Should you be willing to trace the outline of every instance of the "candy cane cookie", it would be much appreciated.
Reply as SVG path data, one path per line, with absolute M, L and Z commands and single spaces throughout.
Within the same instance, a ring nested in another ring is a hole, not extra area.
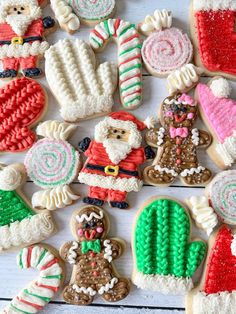
M 119 80 L 121 101 L 122 104 L 127 110 L 136 108 L 142 103 L 142 72 L 141 49 L 141 41 L 138 32 L 135 27 L 135 25 L 119 19 L 108 19 L 96 26 L 90 33 L 90 44 L 95 51 L 103 50 L 107 43 L 109 38 L 116 38 L 118 45 Z
M 1 313 L 6 314 L 20 314 L 18 313 L 33 314 L 41 310 L 50 302 L 54 295 L 60 288 L 64 280 L 65 275 L 64 264 L 55 249 L 47 245 L 38 244 L 22 249 L 17 257 L 17 264 L 22 269 L 33 268 L 39 271 L 39 276 L 20 291 L 18 295 L 12 299 L 12 301 L 5 307 Z

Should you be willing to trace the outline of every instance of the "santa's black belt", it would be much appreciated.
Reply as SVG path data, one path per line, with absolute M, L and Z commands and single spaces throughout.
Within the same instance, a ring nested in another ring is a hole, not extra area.
M 5 44 L 9 45 L 13 43 L 22 45 L 23 44 L 28 42 L 37 41 L 41 41 L 44 39 L 40 36 L 33 36 L 25 38 L 23 38 L 19 36 L 20 37 L 13 37 L 12 40 L 9 41 L 5 40 L 7 41 L 2 40 L 0 41 L 0 45 L 5 45 Z
M 131 176 L 138 176 L 138 171 L 132 171 L 123 169 L 118 166 L 114 166 L 110 165 L 106 166 L 102 166 L 90 164 L 87 164 L 85 167 L 85 168 L 93 170 L 98 170 L 102 171 L 107 174 L 114 176 L 117 176 L 119 173 L 124 174 Z

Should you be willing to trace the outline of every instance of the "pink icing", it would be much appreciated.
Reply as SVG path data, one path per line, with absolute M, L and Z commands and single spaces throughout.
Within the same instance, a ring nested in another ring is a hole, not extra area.
M 220 142 L 223 143 L 226 138 L 232 136 L 234 131 L 236 128 L 236 101 L 226 98 L 219 98 L 215 97 L 211 90 L 207 85 L 200 83 L 197 87 L 197 91 L 199 100 L 199 104 L 203 110 L 204 114 L 210 125 L 212 129 Z
M 193 105 L 195 105 L 194 100 L 192 97 L 184 93 L 184 94 L 181 95 L 178 100 L 182 102 L 184 102 L 188 104 L 189 105 L 195 106 Z
M 103 228 L 101 227 L 97 227 L 96 230 L 98 233 L 102 233 L 103 232 Z
M 194 115 L 193 113 L 189 113 L 187 116 L 187 117 L 189 120 L 193 119 Z
M 167 111 L 165 114 L 166 117 L 173 117 L 173 112 L 171 111 Z
M 83 234 L 83 229 L 78 229 L 77 233 L 78 233 L 79 236 L 82 236 Z

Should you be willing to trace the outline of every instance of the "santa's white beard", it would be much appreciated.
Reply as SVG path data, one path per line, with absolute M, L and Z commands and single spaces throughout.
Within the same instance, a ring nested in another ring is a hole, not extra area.
M 36 17 L 30 16 L 21 15 L 13 14 L 15 15 L 11 15 L 7 16 L 6 21 L 12 28 L 15 33 L 19 36 L 23 36 L 27 30 L 29 25 L 30 25 L 35 18 Z
M 110 160 L 115 164 L 118 164 L 120 161 L 125 159 L 127 155 L 131 152 L 132 148 L 132 147 L 129 143 L 121 141 L 122 140 L 110 138 L 103 141 L 103 144 L 105 148 Z

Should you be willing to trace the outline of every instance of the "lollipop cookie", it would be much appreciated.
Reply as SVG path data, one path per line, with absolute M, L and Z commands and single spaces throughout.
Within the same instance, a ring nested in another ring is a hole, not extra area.
M 79 198 L 70 188 L 69 185 L 76 177 L 80 168 L 80 156 L 73 146 L 69 144 L 66 140 L 76 128 L 76 126 L 56 121 L 46 121 L 38 126 L 37 130 L 37 134 L 45 137 L 34 144 L 25 157 L 25 167 L 30 178 L 35 184 L 44 190 L 35 193 L 32 198 L 32 203 L 35 208 L 45 208 L 49 210 L 53 210 L 57 208 L 63 208 Z
M 158 77 L 165 77 L 173 71 L 180 68 L 191 61 L 193 54 L 193 47 L 187 35 L 183 31 L 173 27 L 171 27 L 172 21 L 172 14 L 166 10 L 161 10 L 163 11 L 156 10 L 153 16 L 147 15 L 143 23 L 140 24 L 139 28 L 142 33 L 149 37 L 143 42 L 142 51 L 142 57 L 145 65 L 149 73 Z

